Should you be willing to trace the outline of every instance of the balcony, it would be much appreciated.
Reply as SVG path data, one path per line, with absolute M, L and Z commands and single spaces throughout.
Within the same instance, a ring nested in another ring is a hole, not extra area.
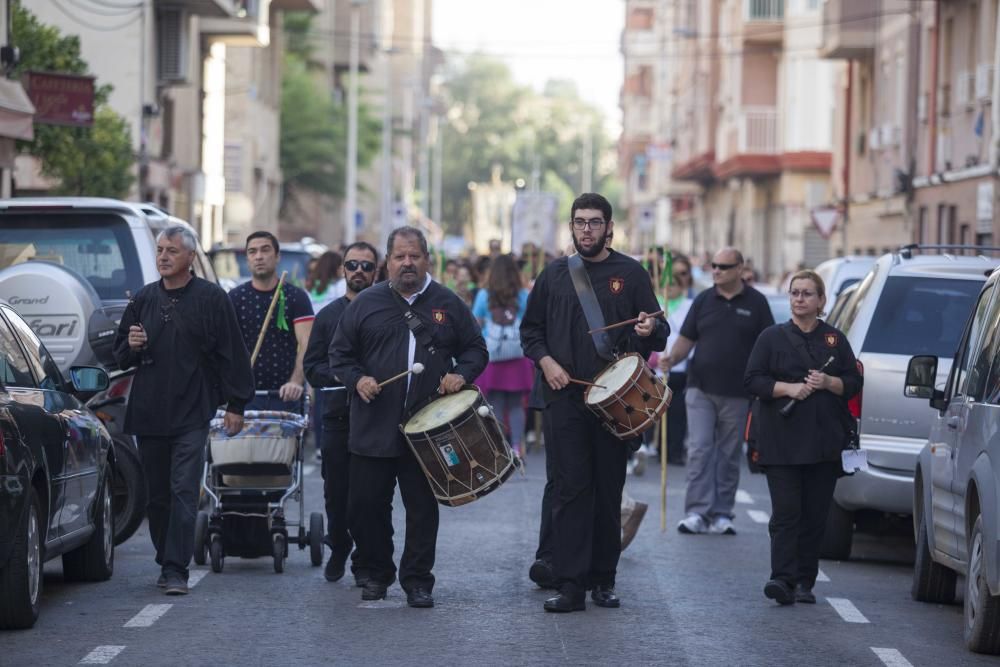
M 822 45 L 819 53 L 825 59 L 859 59 L 873 55 L 877 36 L 877 10 L 877 5 L 868 0 L 826 0 L 823 9 Z
M 748 42 L 769 43 L 779 43 L 783 42 L 784 25 L 784 0 L 743 0 L 743 39 Z
M 746 107 L 740 114 L 737 130 L 737 152 L 741 154 L 760 154 L 771 155 L 779 152 L 778 139 L 778 121 L 776 109 L 771 107 Z
M 172 0 L 168 3 L 164 3 L 157 0 L 153 3 L 159 8 L 166 7 L 184 11 L 191 15 L 223 18 L 235 16 L 237 10 L 235 0 Z
M 270 43 L 269 12 L 271 0 L 236 0 L 234 4 L 236 9 L 232 18 L 204 18 L 199 22 L 200 34 L 211 41 L 218 41 L 232 46 L 255 47 L 267 47 Z

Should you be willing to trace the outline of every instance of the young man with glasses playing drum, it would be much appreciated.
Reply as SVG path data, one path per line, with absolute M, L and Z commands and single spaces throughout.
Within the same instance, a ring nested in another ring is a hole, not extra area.
M 554 483 L 550 509 L 543 506 L 543 523 L 551 523 L 552 573 L 559 594 L 544 602 L 545 611 L 568 612 L 585 610 L 585 590 L 591 589 L 593 603 L 606 608 L 621 605 L 614 589 L 621 546 L 621 502 L 630 442 L 619 439 L 604 428 L 598 417 L 585 406 L 582 381 L 590 381 L 609 365 L 616 354 L 638 352 L 644 358 L 665 345 L 669 328 L 664 320 L 647 316 L 660 309 L 647 273 L 638 262 L 607 247 L 613 228 L 611 204 L 600 194 L 581 194 L 572 204 L 570 226 L 578 258 L 560 258 L 546 267 L 535 282 L 520 329 L 525 356 L 530 357 L 545 375 L 541 387 L 548 476 Z M 607 331 L 604 338 L 593 337 L 582 300 L 586 298 L 593 319 L 593 305 L 600 308 L 596 315 L 608 324 L 638 318 L 637 324 Z M 577 271 L 577 284 L 589 283 L 590 296 L 579 296 L 571 271 Z

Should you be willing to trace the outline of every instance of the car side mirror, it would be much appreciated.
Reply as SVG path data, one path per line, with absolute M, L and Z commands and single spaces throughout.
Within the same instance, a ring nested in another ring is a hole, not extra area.
M 84 393 L 94 393 L 106 390 L 109 385 L 109 377 L 105 370 L 98 367 L 80 366 L 75 366 L 70 368 L 69 372 L 71 383 L 75 392 Z
M 937 373 L 938 357 L 931 355 L 919 355 L 911 358 L 908 364 L 904 387 L 904 397 L 932 399 L 936 393 L 935 386 Z

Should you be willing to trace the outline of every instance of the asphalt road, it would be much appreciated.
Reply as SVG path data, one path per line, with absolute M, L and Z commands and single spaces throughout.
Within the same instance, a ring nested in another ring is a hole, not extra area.
M 683 503 L 683 469 L 670 467 L 666 531 L 660 532 L 658 469 L 628 480 L 627 491 L 651 506 L 634 544 L 622 555 L 617 586 L 624 605 L 616 611 L 588 605 L 587 612 L 562 615 L 544 613 L 541 605 L 549 593 L 536 589 L 526 576 L 535 548 L 544 469 L 542 453 L 530 454 L 526 477 L 515 476 L 489 497 L 459 509 L 442 509 L 433 610 L 410 609 L 397 584 L 384 602 L 362 602 L 350 576 L 335 584 L 324 582 L 321 568 L 310 567 L 308 553 L 293 547 L 284 574 L 274 574 L 270 558 L 251 560 L 227 559 L 221 575 L 196 567 L 190 596 L 166 597 L 155 586 L 157 571 L 145 529 L 117 549 L 115 575 L 109 583 L 63 584 L 59 559 L 46 565 L 41 618 L 33 630 L 0 634 L 0 665 L 33 667 L 84 664 L 139 665 L 335 665 L 518 664 L 821 665 L 995 665 L 995 659 L 968 653 L 962 641 L 962 607 L 924 604 L 911 601 L 908 544 L 867 538 L 858 541 L 859 560 L 820 563 L 828 580 L 817 583 L 818 604 L 780 607 L 763 597 L 762 588 L 768 574 L 767 518 L 769 503 L 764 479 L 744 473 L 737 511 L 738 536 L 684 536 L 675 531 Z M 321 508 L 321 482 L 317 468 L 308 467 L 307 511 Z M 395 516 L 398 555 L 403 532 L 402 511 Z

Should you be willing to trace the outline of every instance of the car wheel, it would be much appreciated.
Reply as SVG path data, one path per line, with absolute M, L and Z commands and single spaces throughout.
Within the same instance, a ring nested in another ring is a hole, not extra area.
M 110 468 L 105 475 L 103 484 L 96 501 L 97 505 L 94 516 L 95 529 L 87 543 L 62 556 L 64 579 L 68 581 L 106 581 L 113 575 L 114 561 L 114 518 L 112 502 L 112 494 Z
M 982 525 L 982 516 L 977 516 L 969 541 L 968 553 L 969 557 L 964 606 L 965 640 L 969 649 L 977 653 L 1000 654 L 1000 596 L 991 595 L 987 582 L 985 552 L 985 542 Z
M 203 511 L 199 511 L 196 518 L 194 542 L 194 552 L 193 559 L 196 565 L 204 566 L 206 562 L 208 528 L 209 518 L 207 512 Z
M 854 528 L 854 514 L 842 508 L 835 500 L 831 502 L 824 535 L 820 549 L 820 558 L 835 560 L 848 560 L 851 552 Z
M 23 519 L 13 535 L 13 547 L 10 558 L 6 566 L 0 570 L 0 629 L 23 629 L 33 627 L 39 615 L 39 602 L 42 586 L 42 548 L 44 524 L 41 520 L 40 507 L 36 492 L 29 485 L 27 497 L 28 506 Z
M 310 513 L 310 526 L 308 538 L 310 547 L 311 564 L 314 566 L 321 566 L 323 558 L 324 518 L 324 514 L 317 512 Z
M 148 494 L 146 482 L 137 450 L 130 438 L 115 438 L 115 458 L 112 505 L 115 519 L 114 526 L 114 542 L 116 546 L 129 539 L 137 530 L 145 517 L 145 512 Z
M 914 569 L 912 577 L 911 596 L 915 601 L 950 604 L 954 602 L 956 591 L 956 572 L 934 561 L 929 550 L 929 544 L 925 516 L 918 510 L 914 518 L 917 523 L 916 550 Z

